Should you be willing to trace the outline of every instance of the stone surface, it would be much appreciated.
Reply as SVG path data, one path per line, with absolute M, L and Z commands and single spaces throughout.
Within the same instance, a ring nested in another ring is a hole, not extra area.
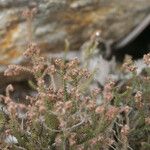
M 78 50 L 81 46 L 91 35 L 94 31 L 98 29 L 102 30 L 102 37 L 107 40 L 111 40 L 115 41 L 121 38 L 131 31 L 143 18 L 150 13 L 150 5 L 149 0 L 122 0 L 124 1 L 116 0 L 52 0 L 14 0 L 0 0 L 0 61 L 1 69 L 2 71 L 4 66 L 10 63 L 19 63 L 22 59 L 19 57 L 26 48 L 27 42 L 29 38 L 28 31 L 31 31 L 27 27 L 27 23 L 21 14 L 24 9 L 28 7 L 33 7 L 37 6 L 38 11 L 32 23 L 32 28 L 34 41 L 38 42 L 43 52 L 43 53 L 60 51 L 64 49 L 64 41 L 66 37 L 69 41 L 71 46 L 70 49 L 73 50 Z

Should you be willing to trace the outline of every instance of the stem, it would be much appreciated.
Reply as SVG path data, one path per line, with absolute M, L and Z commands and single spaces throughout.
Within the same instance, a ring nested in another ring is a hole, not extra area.
M 55 91 L 56 91 L 56 87 L 54 79 L 54 77 L 51 73 L 50 75 L 52 84 L 52 86 L 54 90 Z
M 19 150 L 27 150 L 27 149 L 20 146 L 15 145 L 13 146 Z
M 65 78 L 64 80 L 64 76 L 66 73 L 66 68 L 64 67 L 62 71 L 62 79 L 63 85 L 64 97 L 64 101 L 67 101 L 68 97 L 67 88 L 67 83 Z M 66 62 L 65 61 L 64 59 L 64 66 Z
M 32 24 L 32 17 L 29 17 L 27 20 L 27 24 L 28 34 L 29 41 L 30 43 L 33 39 L 33 35 Z
M 63 80 L 63 84 L 64 92 L 64 101 L 67 101 L 68 96 L 66 84 L 66 80 Z
M 63 143 L 62 147 L 63 145 L 63 150 L 67 150 L 67 148 L 66 145 L 67 147 L 66 142 L 66 138 L 67 140 L 65 132 L 63 132 Z

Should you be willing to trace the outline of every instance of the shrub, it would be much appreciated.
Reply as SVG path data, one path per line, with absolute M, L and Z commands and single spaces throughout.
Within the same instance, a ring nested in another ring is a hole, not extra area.
M 95 89 L 91 90 L 90 85 L 93 75 L 85 68 L 81 68 L 77 59 L 70 60 L 69 62 L 64 59 L 57 58 L 51 60 L 47 60 L 40 55 L 40 50 L 36 44 L 31 43 L 24 54 L 32 63 L 32 67 L 25 67 L 17 65 L 10 65 L 5 72 L 5 76 L 12 76 L 20 73 L 21 72 L 29 72 L 33 74 L 36 82 L 30 82 L 33 88 L 36 90 L 37 94 L 33 96 L 28 94 L 26 97 L 27 103 L 18 103 L 11 98 L 10 93 L 14 90 L 11 84 L 6 89 L 6 95 L 0 95 L 2 108 L 0 113 L 1 129 L 1 149 L 15 149 L 30 150 L 34 149 L 45 150 L 52 149 L 61 150 L 81 150 L 87 149 L 91 150 L 112 149 L 121 149 L 125 150 L 130 149 L 138 149 L 140 148 L 145 150 L 150 148 L 150 125 L 149 111 L 150 109 L 149 97 L 150 87 L 150 72 L 149 67 L 145 68 L 144 73 L 140 75 L 137 75 L 135 66 L 131 58 L 127 58 L 127 59 L 123 66 L 124 73 L 130 72 L 131 78 L 129 79 L 125 79 L 117 83 L 111 79 L 107 81 L 103 89 L 95 87 Z M 144 56 L 144 61 L 148 66 L 150 63 L 149 54 Z M 56 75 L 60 82 L 59 86 L 56 85 Z

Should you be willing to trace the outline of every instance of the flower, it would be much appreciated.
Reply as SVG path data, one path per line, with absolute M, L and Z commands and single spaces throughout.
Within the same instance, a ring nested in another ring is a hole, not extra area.
M 119 108 L 118 108 L 114 106 L 110 106 L 112 107 L 109 107 L 108 111 L 106 112 L 106 116 L 109 121 L 111 121 L 118 113 L 119 112 Z
M 145 123 L 148 125 L 150 125 L 150 117 L 146 117 L 148 118 L 145 118 Z
M 103 105 L 99 106 L 95 109 L 95 111 L 98 115 L 99 114 L 103 113 L 105 109 Z
M 143 56 L 144 62 L 145 64 L 149 65 L 150 63 L 150 53 L 146 54 Z
M 142 98 L 142 92 L 141 91 L 137 91 L 134 97 L 135 97 L 135 101 L 137 102 L 141 102 Z
M 128 125 L 127 124 L 125 125 L 121 128 L 121 134 L 125 136 L 127 136 L 129 132 L 129 128 L 130 129 Z

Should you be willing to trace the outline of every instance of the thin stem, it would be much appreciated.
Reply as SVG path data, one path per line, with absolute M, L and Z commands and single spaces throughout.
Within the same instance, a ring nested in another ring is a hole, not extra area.
M 55 92 L 56 90 L 56 85 L 54 80 L 54 76 L 51 74 L 50 74 L 52 85 L 52 86 L 54 90 Z

